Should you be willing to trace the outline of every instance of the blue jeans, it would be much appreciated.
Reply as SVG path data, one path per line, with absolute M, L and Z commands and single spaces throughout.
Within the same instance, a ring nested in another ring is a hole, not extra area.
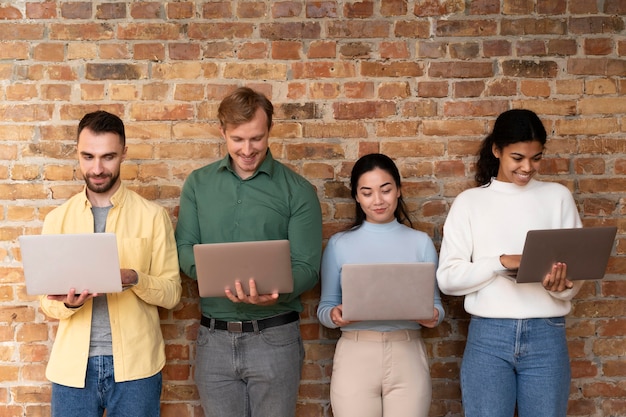
M 462 399 L 466 417 L 513 417 L 516 404 L 519 417 L 566 417 L 571 375 L 565 331 L 565 321 L 564 317 L 529 319 L 498 319 L 482 318 L 473 316 L 471 320 L 461 371 Z
M 162 377 L 160 373 L 148 378 L 124 382 L 114 382 L 113 356 L 96 356 L 88 358 L 88 362 L 85 388 L 75 388 L 53 383 L 51 405 L 52 417 L 102 417 L 106 408 L 106 417 L 158 417 L 160 413 L 160 398 L 162 386 Z
M 304 352 L 298 321 L 266 329 L 258 333 L 251 332 L 237 333 L 221 330 L 211 330 L 202 325 L 198 332 L 195 378 L 204 412 L 206 417 L 267 417 L 271 416 L 294 417 L 295 413 Z

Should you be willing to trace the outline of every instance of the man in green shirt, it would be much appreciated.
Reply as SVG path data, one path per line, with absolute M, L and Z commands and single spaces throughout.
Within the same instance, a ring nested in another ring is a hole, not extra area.
M 250 282 L 250 294 L 246 295 L 238 284 L 234 291 L 226 290 L 224 297 L 201 298 L 202 319 L 197 342 L 195 378 L 206 417 L 240 417 L 295 416 L 295 411 L 304 352 L 299 329 L 300 295 L 318 282 L 322 245 L 321 211 L 315 188 L 306 180 L 272 158 L 268 143 L 272 123 L 273 105 L 265 96 L 248 88 L 239 88 L 222 101 L 218 110 L 221 131 L 229 154 L 223 159 L 196 170 L 189 175 L 182 189 L 176 236 L 180 264 L 183 272 L 193 279 L 197 278 L 193 249 L 193 244 L 288 239 L 290 244 L 294 291 L 289 294 L 256 294 L 254 282 Z

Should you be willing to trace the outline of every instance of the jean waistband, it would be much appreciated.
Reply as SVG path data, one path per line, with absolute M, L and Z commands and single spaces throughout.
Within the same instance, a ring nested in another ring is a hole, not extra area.
M 421 337 L 420 330 L 407 329 L 405 330 L 398 330 L 386 332 L 365 330 L 343 331 L 341 337 L 356 341 L 385 342 L 392 341 L 407 341 L 417 339 Z

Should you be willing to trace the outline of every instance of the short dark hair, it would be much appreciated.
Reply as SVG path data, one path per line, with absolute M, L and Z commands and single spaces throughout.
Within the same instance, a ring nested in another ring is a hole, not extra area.
M 354 200 L 356 205 L 355 210 L 355 220 L 349 229 L 356 229 L 360 227 L 365 220 L 366 216 L 362 208 L 356 199 L 358 188 L 358 182 L 361 176 L 366 173 L 378 168 L 390 174 L 394 180 L 397 188 L 401 190 L 401 180 L 399 171 L 393 160 L 386 155 L 378 153 L 373 153 L 361 157 L 354 165 L 351 172 L 350 186 L 351 190 L 351 195 Z M 412 223 L 409 217 L 407 209 L 401 195 L 398 200 L 396 209 L 394 213 L 395 218 L 401 223 L 406 222 L 412 227 Z
M 493 153 L 493 146 L 500 150 L 509 145 L 520 142 L 528 142 L 537 141 L 545 145 L 547 137 L 547 133 L 539 117 L 532 111 L 524 109 L 513 109 L 501 113 L 496 120 L 492 131 L 483 141 L 479 150 L 475 176 L 476 183 L 480 186 L 490 184 L 493 177 L 496 177 L 499 169 L 499 160 Z
M 77 131 L 77 141 L 82 131 L 86 128 L 97 134 L 106 133 L 116 133 L 119 137 L 122 146 L 125 146 L 126 137 L 125 136 L 125 128 L 122 120 L 117 116 L 105 111 L 101 110 L 89 113 L 84 116 L 79 123 Z
M 266 96 L 247 87 L 240 87 L 223 99 L 218 108 L 218 117 L 221 127 L 225 130 L 228 125 L 238 126 L 253 119 L 258 109 L 262 108 L 267 117 L 268 130 L 272 127 L 273 105 Z

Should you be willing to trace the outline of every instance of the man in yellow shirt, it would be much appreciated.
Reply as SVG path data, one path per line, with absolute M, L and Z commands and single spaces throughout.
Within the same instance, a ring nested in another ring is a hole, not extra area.
M 116 234 L 121 268 L 120 275 L 124 289 L 121 293 L 103 294 L 76 293 L 72 288 L 68 294 L 41 296 L 41 308 L 47 316 L 60 321 L 45 376 L 52 382 L 52 417 L 101 417 L 106 409 L 106 417 L 151 417 L 160 415 L 161 371 L 165 363 L 164 344 L 157 307 L 172 308 L 179 302 L 182 291 L 173 228 L 166 210 L 125 187 L 120 178 L 120 167 L 126 156 L 125 131 L 121 118 L 103 111 L 86 114 L 78 125 L 77 148 L 80 170 L 86 184 L 85 189 L 46 216 L 42 233 L 52 234 L 110 232 Z

